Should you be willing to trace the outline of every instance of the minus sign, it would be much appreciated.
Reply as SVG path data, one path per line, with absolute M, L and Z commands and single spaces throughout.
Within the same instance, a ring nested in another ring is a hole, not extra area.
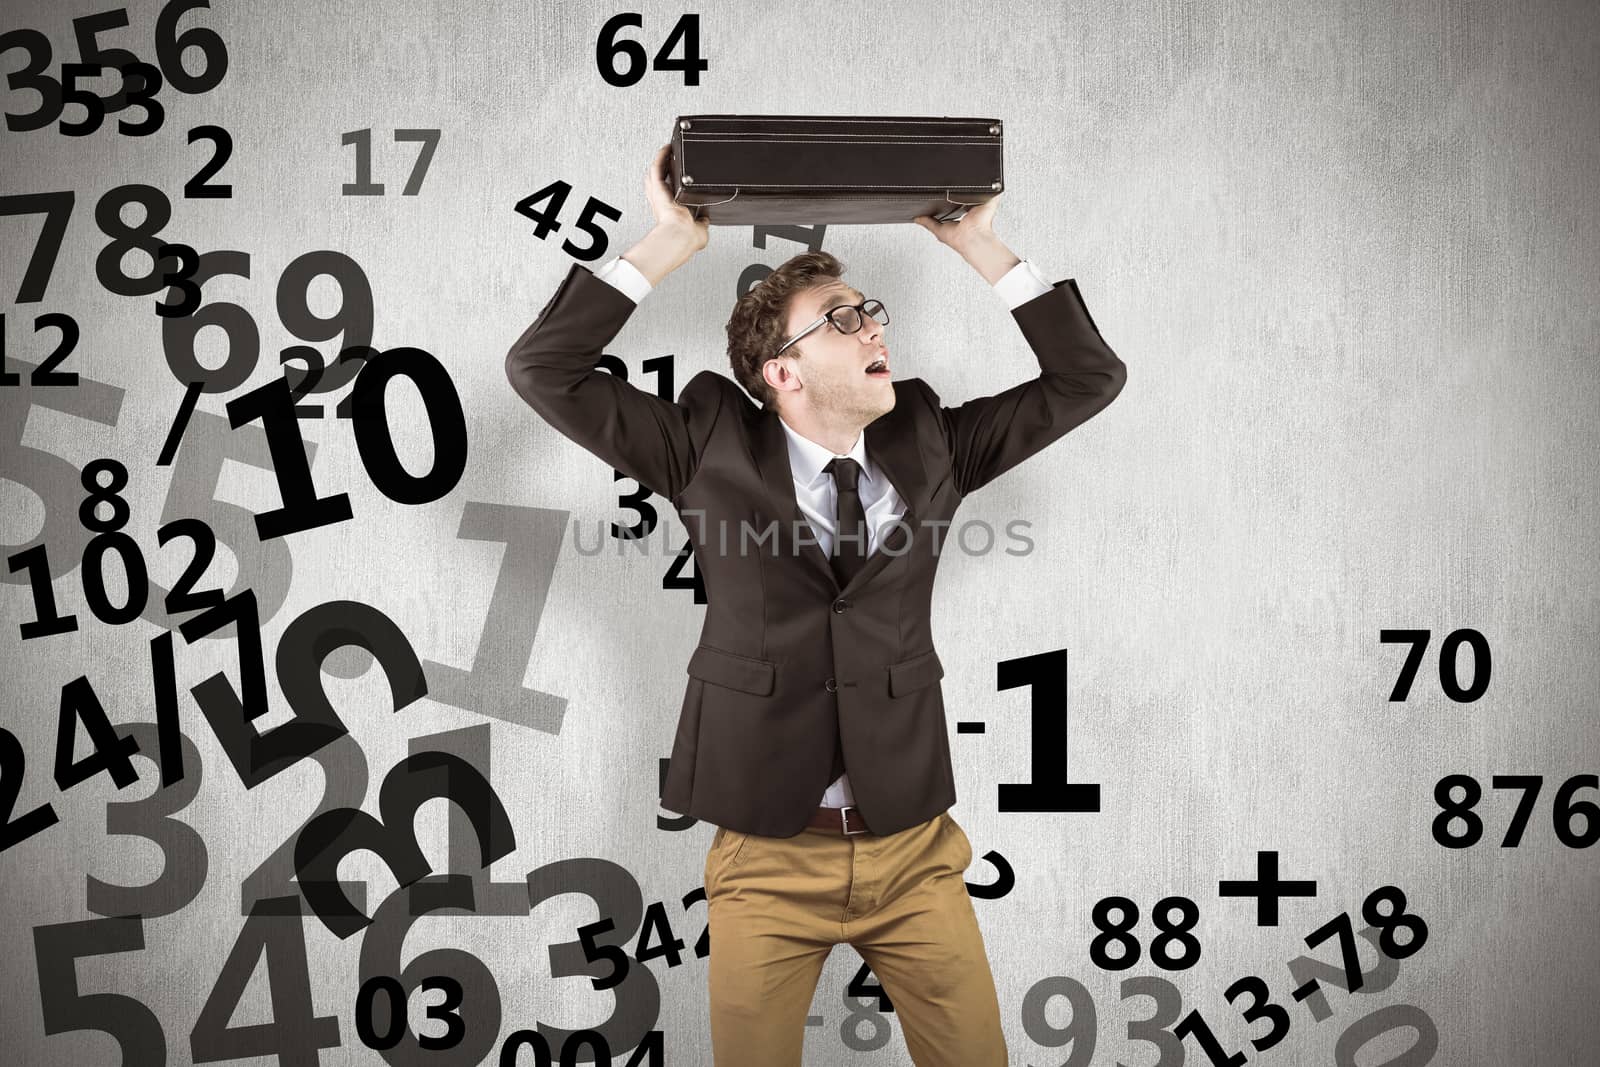
M 982 734 L 986 732 L 986 724 L 981 721 L 959 721 L 956 725 L 956 732 L 959 734 Z
M 1294 990 L 1291 995 L 1296 1002 L 1301 1002 L 1317 992 L 1319 988 L 1319 984 L 1315 979 L 1303 984 Z

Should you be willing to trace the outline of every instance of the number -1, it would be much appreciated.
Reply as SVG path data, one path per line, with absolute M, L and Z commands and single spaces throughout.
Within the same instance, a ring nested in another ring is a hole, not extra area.
M 1061 649 L 997 663 L 997 688 L 1001 691 L 1025 686 L 1031 688 L 1030 712 L 1033 741 L 1030 781 L 1023 783 L 1002 783 L 998 785 L 999 811 L 1066 812 L 1100 812 L 1100 785 L 1095 783 L 1069 783 L 1067 765 L 1067 649 Z

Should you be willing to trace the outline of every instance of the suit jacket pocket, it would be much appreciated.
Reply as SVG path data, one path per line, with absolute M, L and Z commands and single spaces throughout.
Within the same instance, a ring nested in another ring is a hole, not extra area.
M 700 644 L 692 655 L 687 667 L 688 674 L 709 683 L 761 696 L 768 696 L 774 691 L 776 665 L 768 661 L 743 656 Z
M 887 667 L 889 695 L 896 698 L 938 681 L 944 674 L 942 666 L 935 651 L 931 650 Z

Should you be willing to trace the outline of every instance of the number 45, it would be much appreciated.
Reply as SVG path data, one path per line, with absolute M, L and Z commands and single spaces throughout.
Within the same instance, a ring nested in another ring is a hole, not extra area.
M 563 181 L 555 181 L 519 201 L 514 208 L 516 212 L 532 220 L 535 224 L 534 236 L 542 240 L 551 232 L 560 228 L 557 218 L 572 190 L 570 184 Z M 619 210 L 591 196 L 583 207 L 575 224 L 577 228 L 591 235 L 594 239 L 587 248 L 581 248 L 569 240 L 563 242 L 562 248 L 579 261 L 592 261 L 604 255 L 609 243 L 608 235 L 593 221 L 596 214 L 616 222 L 623 216 Z M 551 200 L 549 207 L 542 212 L 532 206 L 547 198 Z

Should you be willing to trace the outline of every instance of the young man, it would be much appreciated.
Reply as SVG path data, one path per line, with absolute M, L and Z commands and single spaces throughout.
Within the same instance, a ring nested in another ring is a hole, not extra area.
M 956 799 L 929 609 L 939 547 L 960 500 L 1108 406 L 1125 383 L 1125 366 L 1104 342 L 1071 280 L 1050 285 L 993 234 L 994 200 L 952 223 L 916 220 L 995 286 L 1040 362 L 1039 377 L 952 409 L 920 378 L 895 379 L 886 339 L 884 306 L 844 283 L 840 264 L 825 252 L 796 255 L 738 301 L 727 327 L 729 358 L 739 385 L 710 370 L 696 375 L 672 403 L 595 368 L 603 352 L 650 289 L 708 244 L 709 228 L 669 195 L 664 146 L 646 171 L 645 192 L 657 224 L 638 244 L 594 273 L 576 265 L 507 357 L 507 375 L 519 395 L 556 429 L 689 515 L 695 562 L 709 601 L 700 640 L 692 659 L 661 805 L 718 825 L 704 866 L 712 943 L 708 976 L 713 1052 L 721 1067 L 799 1067 L 807 1012 L 831 946 L 848 942 L 861 954 L 890 998 L 918 1067 L 1004 1067 L 1006 1050 L 993 979 L 964 879 L 972 845 L 947 811 Z

